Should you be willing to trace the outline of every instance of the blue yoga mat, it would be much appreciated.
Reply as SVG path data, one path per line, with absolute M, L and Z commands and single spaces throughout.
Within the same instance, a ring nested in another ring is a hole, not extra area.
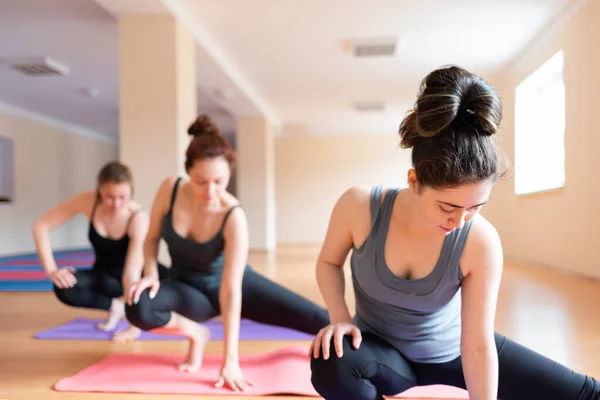
M 6 261 L 29 260 L 33 260 L 38 258 L 37 253 L 34 252 L 30 253 L 20 254 L 0 257 L 0 261 Z M 53 252 L 55 258 L 62 258 L 75 256 L 83 252 L 89 252 L 93 250 L 90 248 L 86 248 L 84 249 L 56 251 Z
M 0 292 L 48 292 L 53 290 L 52 282 L 47 279 L 32 279 L 28 280 L 24 279 L 0 279 Z M 8 256 L 0 257 L 0 271 L 4 272 L 17 271 L 40 271 L 44 269 L 41 265 L 11 265 L 11 262 L 17 262 L 27 260 L 39 261 L 38 255 L 34 252 L 30 253 L 12 255 Z M 92 250 L 88 248 L 70 250 L 55 251 L 54 256 L 58 264 L 61 265 L 61 260 L 68 259 L 88 259 L 89 255 L 84 255 Z M 74 266 L 75 269 L 90 269 L 90 265 Z
M 0 281 L 0 292 L 44 292 L 53 291 L 52 281 L 48 280 L 6 280 L 4 281 Z

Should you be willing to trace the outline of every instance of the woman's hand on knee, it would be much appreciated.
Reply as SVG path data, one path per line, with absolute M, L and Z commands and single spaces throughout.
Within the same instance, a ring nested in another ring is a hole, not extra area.
M 157 277 L 151 276 L 147 276 L 138 281 L 131 282 L 125 293 L 125 301 L 127 305 L 137 304 L 141 295 L 144 290 L 149 289 L 149 298 L 151 299 L 155 297 L 159 289 L 160 283 Z
M 333 337 L 335 352 L 338 358 L 343 357 L 343 340 L 344 336 L 352 336 L 352 344 L 355 349 L 358 349 L 362 340 L 362 336 L 360 330 L 353 323 L 337 323 L 335 324 L 331 324 L 320 330 L 313 341 L 310 348 L 309 352 L 314 358 L 318 358 L 321 349 L 322 349 L 323 359 L 328 360 L 330 353 L 330 345 Z
M 50 274 L 49 278 L 57 287 L 61 289 L 65 289 L 70 288 L 76 285 L 77 281 L 75 277 L 75 269 L 72 267 L 66 267 L 57 270 Z

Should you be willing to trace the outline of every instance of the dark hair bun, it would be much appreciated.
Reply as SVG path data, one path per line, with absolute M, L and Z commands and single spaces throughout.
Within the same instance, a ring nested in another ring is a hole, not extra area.
M 413 147 L 416 141 L 426 138 L 434 137 L 444 131 L 451 129 L 456 134 L 472 134 L 489 136 L 496 133 L 500 124 L 502 111 L 501 103 L 498 94 L 485 80 L 461 68 L 455 66 L 451 66 L 433 71 L 422 81 L 417 101 L 414 108 L 402 123 L 400 128 L 401 146 L 406 148 Z
M 197 119 L 192 123 L 188 129 L 188 134 L 195 137 L 197 136 L 208 135 L 219 136 L 220 134 L 218 127 L 214 124 L 212 120 L 208 115 L 204 114 L 197 117 Z

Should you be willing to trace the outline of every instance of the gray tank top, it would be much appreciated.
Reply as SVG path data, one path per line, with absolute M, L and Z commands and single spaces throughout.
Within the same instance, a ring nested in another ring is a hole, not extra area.
M 460 356 L 461 326 L 461 283 L 463 278 L 459 265 L 460 258 L 471 226 L 471 221 L 446 236 L 437 262 L 432 272 L 422 279 L 409 280 L 398 277 L 391 272 L 385 262 L 384 249 L 393 206 L 399 189 L 388 189 L 382 203 L 381 198 L 383 191 L 381 185 L 372 189 L 370 206 L 372 226 L 371 231 L 363 244 L 358 248 L 354 248 L 350 259 L 356 303 L 356 314 L 353 321 L 361 331 L 375 334 L 388 342 L 402 353 L 406 358 L 415 362 L 428 363 L 448 362 Z

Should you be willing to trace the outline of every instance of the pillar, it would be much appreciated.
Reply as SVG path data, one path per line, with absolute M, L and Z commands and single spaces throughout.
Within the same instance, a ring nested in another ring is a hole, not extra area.
M 238 157 L 237 174 L 237 196 L 246 211 L 249 228 L 250 248 L 254 250 L 272 250 L 276 247 L 275 234 L 275 203 L 274 180 L 274 140 L 272 127 L 269 121 L 263 118 L 241 117 L 236 119 L 236 141 Z
M 119 84 L 120 108 L 119 159 L 132 168 L 135 185 L 135 199 L 150 211 L 157 189 L 165 177 L 185 174 L 184 165 L 185 150 L 189 142 L 187 127 L 195 120 L 197 109 L 197 96 L 195 53 L 195 41 L 191 33 L 171 15 L 135 14 L 124 14 L 119 16 Z

